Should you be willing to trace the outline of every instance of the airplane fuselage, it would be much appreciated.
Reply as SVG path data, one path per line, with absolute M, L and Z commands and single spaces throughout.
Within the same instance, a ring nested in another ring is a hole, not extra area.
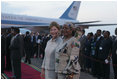
M 45 26 L 49 26 L 52 21 L 54 21 L 58 23 L 60 25 L 62 25 L 67 22 L 79 22 L 77 20 L 73 20 L 61 19 L 45 18 L 41 17 L 34 17 L 30 16 L 20 15 L 6 14 L 2 14 L 1 17 L 1 26 L 2 24 L 1 28 L 8 28 L 12 26 L 19 27 L 27 27 L 25 28 L 36 26 L 43 26 L 41 27 Z
M 53 21 L 57 22 L 60 26 L 67 22 L 79 22 L 77 20 L 73 20 L 61 19 L 45 18 L 41 17 L 35 17 L 23 15 L 19 15 L 9 14 L 2 13 L 1 18 L 1 28 L 4 29 L 5 28 L 16 27 L 29 29 L 29 30 L 37 32 L 43 31 L 47 31 L 49 26 L 52 21 Z

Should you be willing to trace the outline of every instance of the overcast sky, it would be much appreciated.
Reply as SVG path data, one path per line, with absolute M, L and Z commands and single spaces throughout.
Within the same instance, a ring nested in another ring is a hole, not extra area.
M 73 1 L 2 1 L 1 4 L 1 12 L 3 13 L 7 13 L 23 15 L 35 16 L 44 17 L 52 18 L 56 18 L 60 17 L 63 13 L 68 7 L 72 2 Z M 80 9 L 79 11 L 77 20 L 82 21 L 89 21 L 98 20 L 103 21 L 100 23 L 117 23 L 117 2 L 115 1 L 82 1 L 81 4 Z M 114 34 L 114 30 L 116 26 L 112 27 L 108 27 L 109 26 L 105 27 L 102 27 L 90 28 L 87 30 L 86 31 L 96 32 L 94 31 L 99 28 L 103 29 L 110 30 L 111 33 Z

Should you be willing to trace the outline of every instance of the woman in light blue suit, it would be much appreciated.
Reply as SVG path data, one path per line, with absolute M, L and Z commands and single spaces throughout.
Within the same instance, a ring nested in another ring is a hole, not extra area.
M 47 43 L 45 50 L 45 55 L 42 65 L 41 78 L 44 78 L 45 76 L 45 79 L 56 79 L 55 66 L 55 50 L 56 48 L 62 40 L 59 36 L 60 31 L 60 27 L 59 26 L 56 22 L 52 22 L 50 25 L 50 33 L 52 37 Z

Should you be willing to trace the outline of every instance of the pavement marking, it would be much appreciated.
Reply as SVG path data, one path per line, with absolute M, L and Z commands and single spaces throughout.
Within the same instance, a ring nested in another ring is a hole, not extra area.
M 41 72 L 41 69 L 31 64 L 24 63 L 26 64 L 33 68 L 34 69 L 40 72 Z
M 9 79 L 7 75 L 4 73 L 2 75 L 3 80 L 4 79 Z

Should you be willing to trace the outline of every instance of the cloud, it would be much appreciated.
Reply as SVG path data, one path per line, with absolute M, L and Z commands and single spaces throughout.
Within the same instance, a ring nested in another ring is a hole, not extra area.
M 91 1 L 87 2 L 89 1 L 85 1 L 81 3 L 80 11 L 78 17 L 80 21 L 89 20 L 87 21 L 92 20 L 100 20 L 104 22 L 112 22 L 110 23 L 114 22 L 114 24 L 117 20 L 117 2 L 115 1 L 107 1 L 109 2 L 105 1 Z
M 61 1 L 28 1 L 30 2 L 26 1 L 9 1 L 7 2 L 2 2 L 2 4 L 6 4 L 7 6 L 6 5 L 6 10 L 4 9 L 2 9 L 2 12 L 12 13 L 13 15 L 13 13 L 16 14 L 28 15 L 32 16 L 36 16 L 47 17 L 58 18 L 71 3 L 73 1 L 69 2 L 66 3 L 66 1 L 62 2 L 64 1 L 59 2 Z M 3 8 L 5 7 L 4 5 Z

